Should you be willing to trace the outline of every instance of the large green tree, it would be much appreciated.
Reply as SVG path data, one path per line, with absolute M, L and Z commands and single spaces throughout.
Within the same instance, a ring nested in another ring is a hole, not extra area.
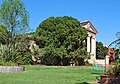
M 49 64 L 54 64 L 56 63 L 56 60 L 53 59 L 62 59 L 62 60 L 67 59 L 67 62 L 71 61 L 69 60 L 76 62 L 74 61 L 78 61 L 78 58 L 83 59 L 83 60 L 88 58 L 86 48 L 86 44 L 85 40 L 87 36 L 87 33 L 85 28 L 81 27 L 80 23 L 77 19 L 67 16 L 63 16 L 65 17 L 52 17 L 48 18 L 41 23 L 40 24 L 38 28 L 36 29 L 35 38 L 37 39 L 37 43 L 39 46 L 41 50 L 42 48 L 43 52 L 44 60 L 46 60 L 45 62 Z M 57 61 L 58 62 L 58 60 Z
M 25 33 L 28 29 L 29 28 L 28 24 L 29 20 L 29 15 L 25 8 L 23 3 L 19 0 L 3 0 L 2 4 L 0 8 L 0 22 L 7 28 L 8 32 L 10 32 L 8 36 L 9 36 L 8 43 L 14 45 L 15 45 L 15 38 L 17 34 Z
M 18 37 L 19 35 L 19 37 L 23 35 L 21 34 L 25 34 L 29 29 L 29 15 L 27 11 L 24 6 L 24 4 L 20 1 L 22 0 L 3 0 L 3 1 L 0 7 L 0 22 L 6 27 L 8 32 L 9 32 L 8 35 L 8 40 L 6 37 L 7 41 L 7 47 L 5 48 L 9 48 L 8 50 L 9 54 L 8 52 L 7 57 L 8 59 L 6 60 L 10 60 L 13 59 L 13 55 L 14 51 L 18 50 L 18 46 L 17 45 L 18 41 L 20 41 L 19 44 L 20 42 L 22 46 L 23 42 L 20 40 L 16 40 Z M 23 47 L 24 49 L 24 46 Z

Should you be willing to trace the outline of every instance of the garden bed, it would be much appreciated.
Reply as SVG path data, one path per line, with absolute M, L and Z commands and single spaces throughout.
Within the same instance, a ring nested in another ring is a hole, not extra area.
M 25 70 L 25 67 L 23 66 L 0 66 L 0 72 L 21 72 Z
M 101 77 L 101 81 L 100 79 L 101 84 L 120 84 L 120 76 L 115 76 L 103 75 L 102 73 Z

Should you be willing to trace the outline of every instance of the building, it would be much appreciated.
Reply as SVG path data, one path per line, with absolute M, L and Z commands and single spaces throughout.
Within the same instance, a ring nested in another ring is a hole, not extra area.
M 96 29 L 93 25 L 89 20 L 85 20 L 87 21 L 84 21 L 80 23 L 83 28 L 84 26 L 87 30 L 88 37 L 87 38 L 87 52 L 89 52 L 90 53 L 91 57 L 89 61 L 89 63 L 94 63 L 96 60 L 96 37 L 97 33 L 98 33 Z

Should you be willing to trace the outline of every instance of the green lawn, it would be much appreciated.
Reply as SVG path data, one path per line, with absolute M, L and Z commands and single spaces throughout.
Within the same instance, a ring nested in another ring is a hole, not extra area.
M 32 66 L 28 65 L 30 66 L 26 66 L 26 70 L 24 72 L 14 73 L 0 73 L 0 84 L 83 84 L 83 82 L 87 82 L 91 81 L 96 80 L 96 76 L 99 76 L 99 74 L 91 74 L 92 70 L 92 67 L 86 66 L 73 67 L 69 66 Z

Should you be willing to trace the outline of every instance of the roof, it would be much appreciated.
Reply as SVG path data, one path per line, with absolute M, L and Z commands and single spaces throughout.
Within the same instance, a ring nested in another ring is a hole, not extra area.
M 96 34 L 98 33 L 98 32 L 91 22 L 89 20 L 85 20 L 85 21 L 79 23 L 83 25 L 87 25 L 89 23 L 90 26 L 92 27 L 93 31 L 89 30 L 91 29 L 86 28 L 87 30 Z

